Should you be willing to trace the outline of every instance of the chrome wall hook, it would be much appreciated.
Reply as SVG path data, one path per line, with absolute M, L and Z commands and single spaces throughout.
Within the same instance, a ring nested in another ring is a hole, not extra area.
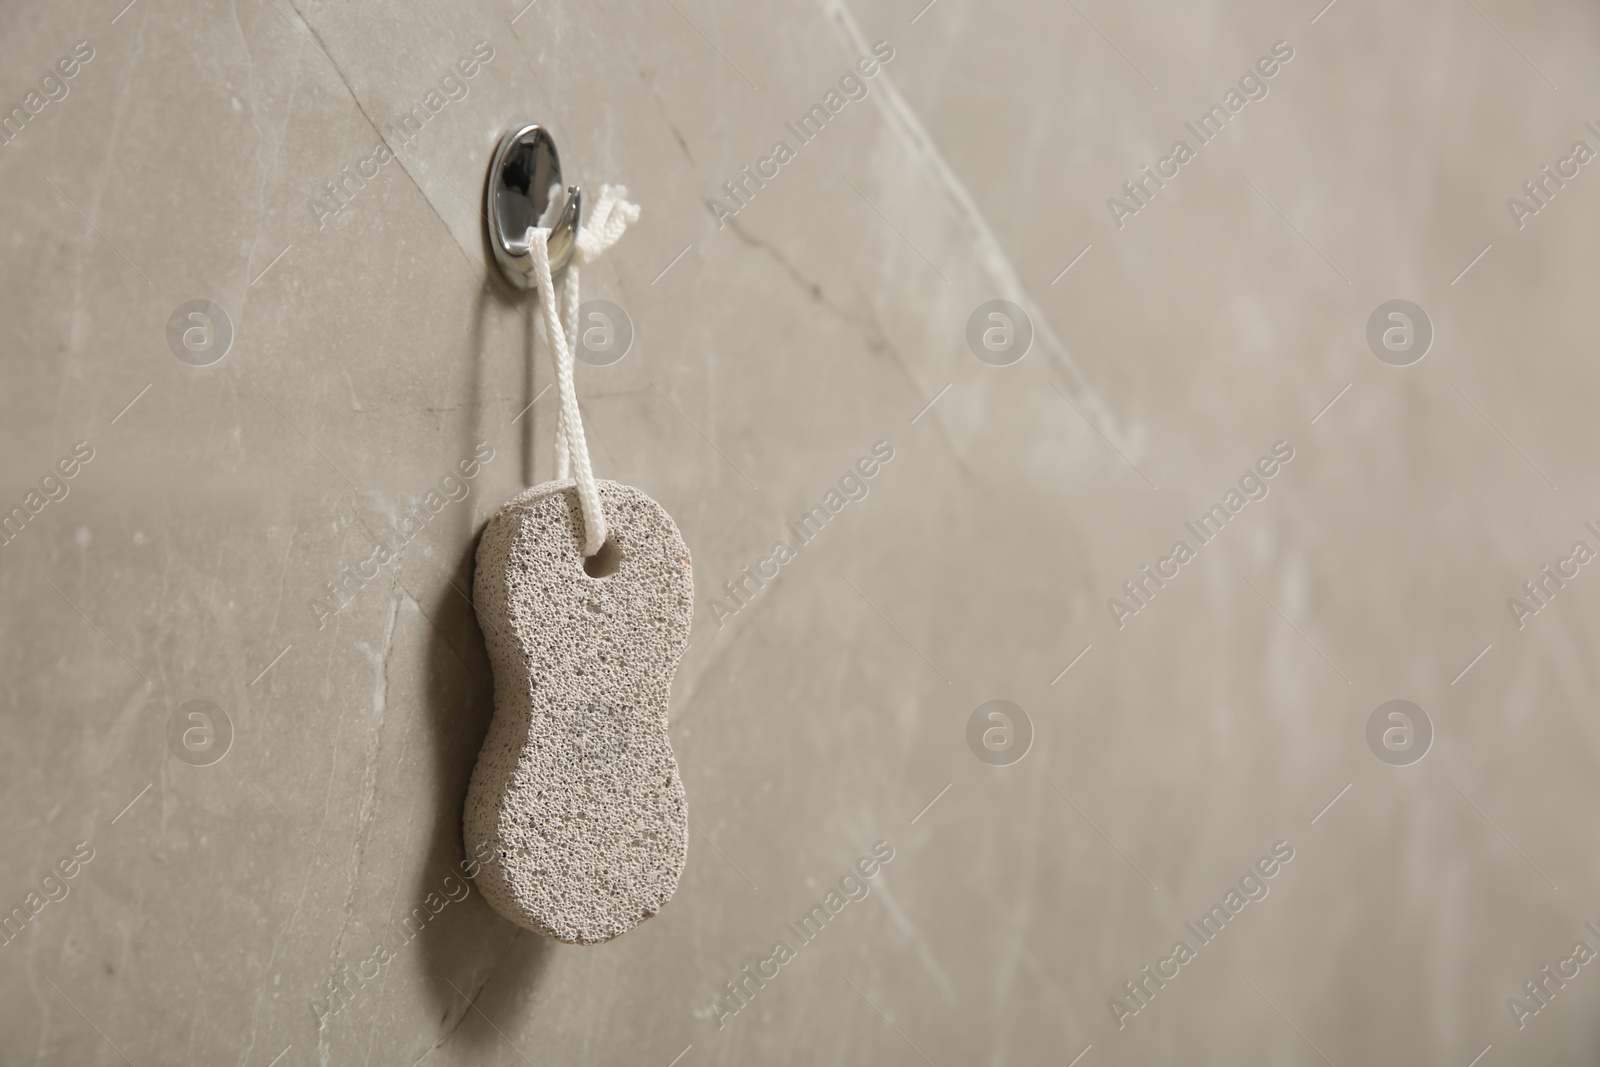
M 562 270 L 570 259 L 580 226 L 582 193 L 576 184 L 562 193 L 562 174 L 556 146 L 548 130 L 536 124 L 521 124 L 504 134 L 491 160 L 486 191 L 485 215 L 494 256 L 507 280 L 518 289 L 536 288 L 529 246 L 534 228 L 550 228 L 549 248 L 552 276 Z

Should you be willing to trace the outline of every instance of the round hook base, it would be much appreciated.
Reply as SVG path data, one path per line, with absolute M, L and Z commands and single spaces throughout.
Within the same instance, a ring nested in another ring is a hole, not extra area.
M 567 189 L 564 195 L 559 155 L 549 130 L 529 122 L 512 128 L 501 138 L 490 164 L 485 197 L 485 211 L 490 245 L 502 273 L 513 286 L 524 290 L 535 288 L 529 249 L 536 227 L 552 231 L 548 243 L 552 273 L 561 271 L 569 260 L 575 244 L 581 216 L 581 193 L 577 185 Z

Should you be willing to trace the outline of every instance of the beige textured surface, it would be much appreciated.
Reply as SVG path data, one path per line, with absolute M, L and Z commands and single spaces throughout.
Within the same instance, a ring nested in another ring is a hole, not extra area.
M 494 673 L 494 713 L 464 801 L 465 852 L 489 851 L 498 858 L 476 878 L 487 902 L 508 919 L 568 943 L 596 944 L 618 936 L 656 913 L 674 893 L 685 861 L 688 827 L 684 791 L 668 735 L 668 696 L 673 675 L 691 632 L 693 589 L 689 550 L 666 511 L 638 490 L 601 479 L 598 488 L 610 531 L 607 543 L 620 557 L 614 572 L 596 578 L 585 571 L 581 508 L 573 481 L 544 483 L 510 501 L 489 521 L 478 546 L 474 581 L 475 607 Z
M 1599 923 L 1600 573 L 1588 563 L 1519 628 L 1506 603 L 1599 525 L 1600 172 L 1588 164 L 1519 229 L 1506 202 L 1600 123 L 1600 9 L 1585 0 L 992 0 L 332 2 L 56 1 L 0 9 L 0 107 L 19 102 L 82 39 L 95 53 L 0 155 L 0 506 L 20 505 L 81 441 L 94 453 L 0 552 L 0 906 L 42 907 L 0 952 L 0 1061 L 77 1067 L 378 1066 L 909 1064 L 1066 1067 L 1176 1063 L 1468 1067 L 1600 1061 L 1600 973 L 1587 964 L 1520 1030 L 1506 1003 Z M 549 123 L 572 182 L 624 182 L 645 214 L 582 284 L 632 317 L 633 349 L 615 365 L 576 368 L 596 470 L 661 502 L 695 553 L 696 625 L 671 692 L 669 733 L 692 807 L 691 856 L 670 906 L 623 938 L 580 950 L 520 929 L 489 908 L 462 868 L 462 802 L 492 714 L 491 666 L 470 601 L 473 545 L 490 515 L 550 472 L 551 394 L 544 351 L 528 352 L 528 308 L 489 273 L 479 208 L 487 156 L 507 124 Z M 1256 99 L 1119 230 L 1105 205 L 1281 39 L 1296 51 Z M 1106 606 L 1282 440 L 1295 456 L 1123 629 Z M 1408 368 L 1380 363 L 1364 338 L 1373 309 L 1396 297 L 1418 302 L 1436 328 L 1431 352 Z M 965 341 L 973 310 L 998 297 L 1026 307 L 1036 337 L 1020 363 L 982 364 Z M 1391 767 L 1367 746 L 1369 716 L 1394 697 L 1425 708 L 1436 736 L 1421 763 Z M 236 336 L 215 366 L 180 363 L 165 338 L 173 310 L 197 298 L 224 306 Z M 850 501 L 722 625 L 714 604 L 832 491 Z M 972 710 L 1000 699 L 1029 714 L 1032 748 L 1011 767 L 983 763 L 967 744 Z M 195 767 L 168 747 L 168 720 L 196 698 L 225 709 L 235 734 L 221 762 Z M 883 40 L 894 55 L 809 143 L 786 132 Z M 1183 938 L 1198 955 L 1120 1030 L 1107 1004 Z M 795 153 L 721 229 L 706 203 L 782 138 Z M 882 840 L 894 855 L 810 942 L 789 934 Z M 384 163 L 378 138 L 435 91 L 439 110 Z M 1184 930 L 1233 892 L 1250 902 L 1202 949 Z M 894 449 L 863 494 L 842 481 L 880 439 Z M 1295 855 L 1257 890 L 1244 879 L 1281 840 Z M 452 100 L 439 87 L 482 42 L 488 58 Z M 308 203 L 338 179 L 346 203 L 321 221 Z

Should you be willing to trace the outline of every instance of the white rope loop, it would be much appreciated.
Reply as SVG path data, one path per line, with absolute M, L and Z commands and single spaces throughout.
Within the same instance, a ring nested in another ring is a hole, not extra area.
M 542 228 L 535 229 L 530 247 L 536 283 L 559 396 L 555 455 L 556 479 L 574 478 L 577 488 L 584 525 L 583 555 L 592 557 L 606 541 L 607 528 L 589 456 L 574 384 L 574 348 L 577 341 L 580 280 L 579 266 L 593 262 L 623 235 L 628 225 L 640 218 L 640 207 L 625 200 L 626 187 L 603 185 L 588 222 L 580 227 L 566 272 L 559 314 L 549 259 L 548 240 L 552 231 Z

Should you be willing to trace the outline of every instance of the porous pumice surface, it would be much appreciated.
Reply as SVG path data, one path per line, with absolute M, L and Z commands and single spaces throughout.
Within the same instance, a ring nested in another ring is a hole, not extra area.
M 503 506 L 485 528 L 476 554 L 475 603 L 494 674 L 494 714 L 472 776 L 463 816 L 467 854 L 486 842 L 496 856 L 476 877 L 487 902 L 511 921 L 564 942 L 589 945 L 610 940 L 653 915 L 673 895 L 685 861 L 688 829 L 684 790 L 668 737 L 667 704 L 672 678 L 689 637 L 693 603 L 690 553 L 672 519 L 657 502 L 633 487 L 603 480 L 598 483 L 610 537 L 621 553 L 618 570 L 603 578 L 586 574 L 581 548 L 582 517 L 574 483 L 569 480 L 537 485 Z

